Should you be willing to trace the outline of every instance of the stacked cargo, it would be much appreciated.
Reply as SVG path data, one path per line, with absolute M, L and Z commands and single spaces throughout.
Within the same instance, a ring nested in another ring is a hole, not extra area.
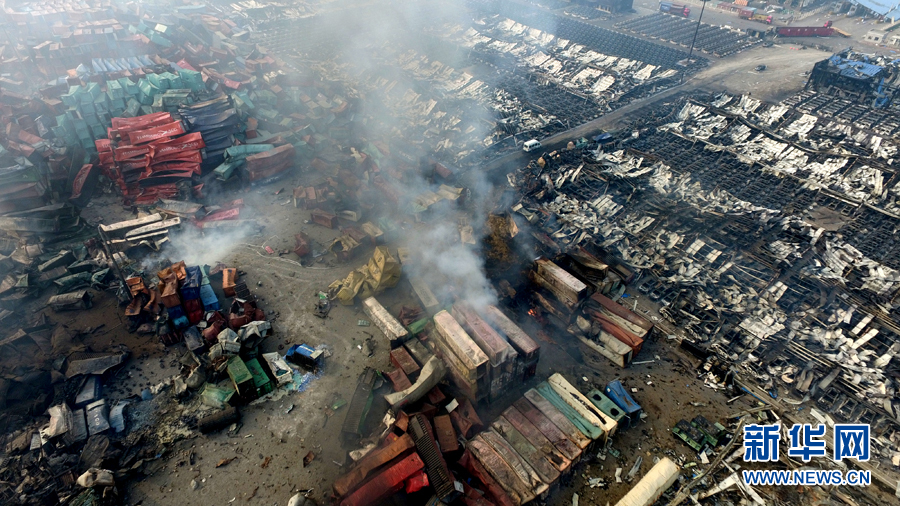
M 224 181 L 231 179 L 238 170 L 244 181 L 253 184 L 261 184 L 275 179 L 285 174 L 288 169 L 295 165 L 295 148 L 290 144 L 284 144 L 277 147 L 271 144 L 248 144 L 225 149 L 224 162 L 214 170 L 217 179 Z
M 456 303 L 452 309 L 452 314 L 486 355 L 489 360 L 489 366 L 487 382 L 489 386 L 488 400 L 493 401 L 501 397 L 514 382 L 518 380 L 516 373 L 518 354 L 505 339 L 501 336 L 480 317 L 472 307 L 465 304 Z
M 43 206 L 47 200 L 48 189 L 45 184 L 45 178 L 41 175 L 40 170 L 25 159 L 8 167 L 0 157 L 0 163 L 4 166 L 0 175 L 0 214 L 22 211 Z
M 116 182 L 126 201 L 149 204 L 161 198 L 172 198 L 179 194 L 178 183 L 186 182 L 188 192 L 193 185 L 192 179 L 201 174 L 202 150 L 206 145 L 200 133 L 185 134 L 183 124 L 166 111 L 133 118 L 113 118 L 107 141 L 97 141 L 96 145 L 100 153 L 100 162 L 104 172 Z
M 221 181 L 229 181 L 245 164 L 246 158 L 252 154 L 272 150 L 275 146 L 271 144 L 254 144 L 250 145 L 240 145 L 224 149 L 223 162 L 214 171 L 216 178 Z
M 592 321 L 592 333 L 596 335 L 592 342 L 582 342 L 582 349 L 590 353 L 590 349 L 603 355 L 618 365 L 624 367 L 641 351 L 644 340 L 650 333 L 654 326 L 652 322 L 597 292 L 587 300 L 583 311 Z
M 203 319 L 204 311 L 204 305 L 201 299 L 201 291 L 202 273 L 199 266 L 186 267 L 186 275 L 181 285 L 181 295 L 183 307 L 190 325 L 195 325 Z
M 190 323 L 181 304 L 181 300 L 179 286 L 187 277 L 186 267 L 183 261 L 157 272 L 157 276 L 159 279 L 158 290 L 162 304 L 166 307 L 170 321 L 176 331 L 189 327 Z
M 563 477 L 570 475 L 576 462 L 594 446 L 602 446 L 618 427 L 611 415 L 592 403 L 561 375 L 556 374 L 515 402 L 494 421 L 489 429 L 470 438 L 460 464 L 489 488 L 500 487 L 504 496 L 496 503 L 520 505 L 542 497 Z
M 204 173 L 224 162 L 225 151 L 234 144 L 234 134 L 240 132 L 243 127 L 237 112 L 228 97 L 220 97 L 215 99 L 180 107 L 179 113 L 186 125 L 188 132 L 201 134 L 206 144 L 206 150 L 203 165 Z M 186 75 L 191 72 L 188 70 L 182 70 Z
M 246 159 L 245 171 L 246 175 L 246 180 L 252 184 L 261 184 L 276 179 L 281 176 L 290 168 L 294 166 L 296 152 L 292 144 L 284 144 L 274 149 L 267 151 L 250 155 Z
M 616 278 L 628 278 L 617 273 L 607 276 L 612 268 L 583 248 L 560 258 L 568 265 L 571 272 L 544 258 L 536 260 L 530 276 L 538 287 L 532 294 L 538 309 L 550 316 L 552 321 L 578 338 L 580 348 L 588 365 L 606 359 L 621 367 L 626 367 L 641 350 L 644 341 L 655 327 L 652 322 L 608 297 L 602 293 L 615 293 L 614 287 L 620 286 L 621 281 L 610 281 Z
M 537 366 L 540 356 L 540 346 L 497 307 L 489 304 L 484 311 L 486 321 L 502 336 L 506 338 L 517 354 L 516 381 L 523 381 L 535 375 Z
M 588 289 L 587 285 L 568 272 L 549 260 L 542 258 L 535 261 L 535 268 L 531 274 L 532 278 L 540 287 L 549 292 L 561 306 L 563 314 L 571 314 L 582 300 L 586 297 Z
M 96 140 L 107 138 L 107 130 L 113 126 L 113 118 L 134 117 L 163 111 L 174 112 L 180 104 L 191 104 L 194 89 L 185 88 L 181 77 L 168 71 L 166 67 L 158 57 L 141 56 L 122 60 L 132 67 L 139 64 L 149 66 L 116 72 L 127 74 L 115 80 L 108 72 L 106 76 L 106 91 L 102 90 L 101 84 L 90 82 L 70 86 L 67 92 L 60 96 L 61 103 L 69 109 L 56 117 L 56 125 L 51 128 L 55 136 L 63 140 L 70 146 L 78 145 L 89 151 L 94 150 Z M 108 68 L 114 60 L 94 59 L 94 66 Z M 139 75 L 144 76 L 135 81 L 131 80 Z M 143 68 L 154 71 L 145 73 Z
M 92 150 L 94 146 L 94 140 L 104 137 L 112 117 L 107 94 L 103 93 L 99 84 L 91 82 L 86 84 L 71 86 L 66 94 L 59 98 L 68 109 L 65 113 L 56 118 L 57 126 L 53 128 L 56 136 L 65 140 L 70 145 L 79 144 L 84 150 Z
M 155 65 L 157 62 L 152 61 L 150 55 L 143 55 L 120 58 L 91 58 L 91 65 L 95 72 L 105 76 L 112 73 L 131 71 L 136 70 Z
M 201 270 L 202 277 L 199 292 L 203 310 L 209 312 L 221 310 L 220 303 L 207 275 Z
M 433 319 L 436 331 L 434 337 L 437 344 L 449 369 L 452 378 L 455 384 L 464 395 L 475 402 L 488 398 L 490 391 L 490 382 L 488 358 L 485 354 L 447 310 L 437 312 Z
M 452 502 L 459 493 L 478 504 L 482 498 L 492 504 L 516 506 L 544 498 L 557 484 L 573 475 L 575 465 L 583 457 L 605 447 L 635 407 L 619 405 L 618 397 L 594 389 L 585 395 L 561 375 L 555 374 L 528 391 L 485 428 L 469 399 L 479 400 L 487 397 L 485 379 L 517 354 L 499 333 L 484 329 L 489 326 L 469 307 L 458 303 L 451 311 L 473 335 L 472 338 L 448 311 L 439 311 L 433 319 L 434 331 L 422 331 L 431 337 L 410 338 L 391 352 L 391 362 L 397 368 L 388 374 L 396 390 L 407 386 L 417 373 L 420 381 L 436 357 L 427 352 L 426 345 L 433 347 L 448 364 L 454 384 L 463 395 L 451 400 L 438 385 L 406 404 L 395 404 L 386 396 L 396 415 L 396 421 L 383 442 L 354 465 L 350 472 L 333 483 L 338 504 L 359 504 L 366 492 L 382 500 L 405 485 L 408 494 L 430 485 L 433 496 L 430 503 Z M 499 321 L 506 334 L 525 334 L 508 320 L 489 311 L 486 316 L 492 323 Z M 397 322 L 378 305 L 378 311 L 366 310 L 372 320 L 386 320 L 394 327 Z M 519 348 L 536 359 L 538 347 L 520 338 Z M 345 421 L 358 435 L 359 415 L 351 412 Z M 414 454 L 422 463 L 408 470 L 405 463 Z M 361 382 L 363 393 L 369 392 L 371 379 Z M 452 473 L 445 464 L 451 461 L 459 463 Z M 424 484 L 417 474 L 423 471 L 428 475 Z M 365 395 L 360 395 L 360 405 L 364 405 Z M 369 299 L 363 304 L 372 305 L 375 299 Z M 373 483 L 369 488 L 360 483 Z

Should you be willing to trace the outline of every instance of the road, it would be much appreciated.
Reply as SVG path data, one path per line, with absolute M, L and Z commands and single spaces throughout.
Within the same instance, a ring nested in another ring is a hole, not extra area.
M 812 49 L 802 49 L 797 45 L 782 43 L 769 48 L 758 46 L 748 51 L 720 59 L 711 59 L 709 67 L 688 78 L 684 83 L 647 97 L 638 100 L 594 120 L 541 140 L 544 150 L 528 153 L 517 151 L 491 161 L 482 167 L 482 171 L 499 180 L 508 172 L 545 152 L 564 147 L 571 140 L 590 135 L 599 130 L 613 130 L 627 124 L 631 115 L 646 107 L 680 93 L 701 90 L 738 94 L 751 93 L 753 97 L 764 101 L 777 102 L 801 90 L 805 83 L 805 72 L 811 70 L 814 63 L 828 57 L 828 53 Z M 755 67 L 761 64 L 767 65 L 767 71 L 755 72 Z

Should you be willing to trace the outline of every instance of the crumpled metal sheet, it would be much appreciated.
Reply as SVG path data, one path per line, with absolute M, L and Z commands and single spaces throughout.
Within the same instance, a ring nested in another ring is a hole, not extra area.
M 124 363 L 131 353 L 127 351 L 120 353 L 102 353 L 78 352 L 71 355 L 67 358 L 66 377 L 69 378 L 82 374 L 102 374 L 110 369 Z

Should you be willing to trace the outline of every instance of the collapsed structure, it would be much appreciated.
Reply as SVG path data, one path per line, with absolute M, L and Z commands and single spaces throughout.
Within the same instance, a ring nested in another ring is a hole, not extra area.
M 642 274 L 638 290 L 665 306 L 660 313 L 688 335 L 681 345 L 726 368 L 709 378 L 716 383 L 737 380 L 755 384 L 769 397 L 791 403 L 812 401 L 814 416 L 829 416 L 841 421 L 869 423 L 884 446 L 879 458 L 890 459 L 896 450 L 900 409 L 894 396 L 893 359 L 897 352 L 895 316 L 898 287 L 895 242 L 887 237 L 897 224 L 894 200 L 894 144 L 886 135 L 894 130 L 892 115 L 879 113 L 870 103 L 828 99 L 808 90 L 778 104 L 766 104 L 748 96 L 681 97 L 634 121 L 634 133 L 615 148 L 571 150 L 554 153 L 518 172 L 512 180 L 525 197 L 513 209 L 545 232 L 541 246 L 549 252 L 589 246 Z
M 806 88 L 836 97 L 848 97 L 855 101 L 871 104 L 874 108 L 891 108 L 895 106 L 893 101 L 898 92 L 898 75 L 897 61 L 882 57 L 871 57 L 848 49 L 816 64 L 813 68 Z

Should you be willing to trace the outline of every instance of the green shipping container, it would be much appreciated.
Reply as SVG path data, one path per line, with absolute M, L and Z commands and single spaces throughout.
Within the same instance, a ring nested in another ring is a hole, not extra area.
M 111 80 L 107 82 L 107 93 L 110 99 L 121 99 L 125 97 L 125 91 L 122 86 L 117 80 Z
M 587 393 L 586 395 L 590 402 L 596 406 L 600 411 L 614 419 L 617 423 L 625 417 L 626 413 L 602 392 L 600 390 L 594 389 Z
M 76 106 L 76 110 L 81 113 L 82 117 L 86 114 L 95 114 L 96 112 L 93 102 L 89 103 L 80 103 Z
M 127 106 L 125 112 L 127 115 L 127 117 L 134 117 L 138 115 L 140 111 L 141 104 L 137 100 L 133 99 L 128 99 Z
M 182 83 L 180 78 L 176 75 L 169 72 L 165 72 L 159 75 L 160 81 L 165 84 L 165 89 L 178 89 L 182 87 Z
M 93 105 L 96 112 L 98 114 L 105 112 L 109 110 L 106 94 L 100 94 L 94 101 Z
M 62 101 L 66 106 L 70 107 L 74 107 L 78 104 L 79 100 L 79 95 L 81 91 L 81 85 L 74 85 L 69 88 L 68 92 L 60 97 Z
M 162 90 L 167 89 L 161 79 L 159 75 L 155 74 L 147 74 L 146 79 L 151 85 Z
M 127 77 L 122 77 L 118 81 L 127 96 L 128 95 L 135 96 L 139 92 L 139 88 L 137 84 L 133 82 Z
M 256 389 L 256 396 L 261 397 L 273 391 L 273 383 L 259 363 L 258 358 L 254 358 L 247 361 L 246 365 L 253 377 L 254 384 Z
M 245 399 L 253 400 L 255 392 L 254 380 L 252 375 L 243 360 L 238 356 L 232 356 L 227 363 L 227 372 L 235 388 L 240 396 Z
M 88 83 L 84 89 L 84 93 L 79 94 L 80 102 L 83 104 L 88 103 L 92 103 L 102 92 L 98 84 L 96 83 Z

